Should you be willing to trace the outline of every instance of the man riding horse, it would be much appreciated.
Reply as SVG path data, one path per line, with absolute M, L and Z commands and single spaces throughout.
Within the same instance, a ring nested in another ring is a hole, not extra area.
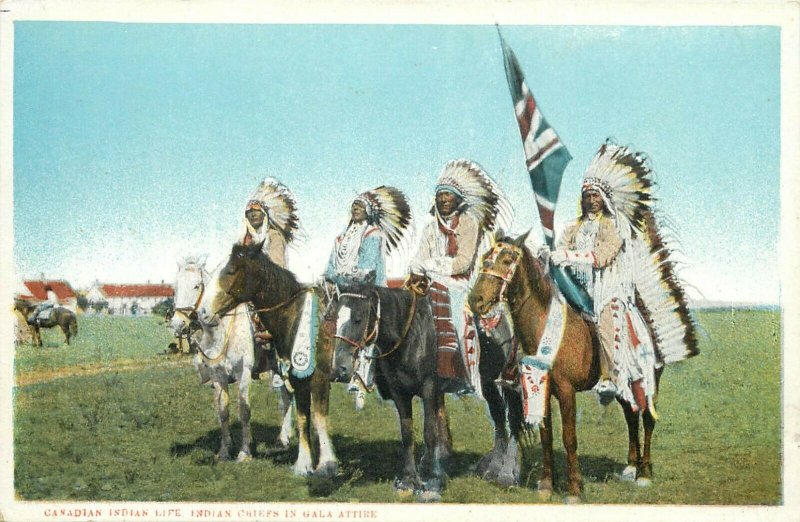
M 368 284 L 386 286 L 385 259 L 393 248 L 399 248 L 411 219 L 410 207 L 404 194 L 398 189 L 388 186 L 381 186 L 358 195 L 351 204 L 350 220 L 345 231 L 336 238 L 325 273 L 325 281 L 341 289 Z M 348 389 L 356 393 L 356 408 L 360 410 L 364 406 L 365 393 L 373 389 L 372 361 L 375 347 L 371 344 L 361 351 L 357 369 Z
M 59 301 L 57 295 L 51 286 L 48 283 L 45 288 L 47 299 L 36 307 L 32 314 L 28 317 L 27 322 L 31 325 L 35 325 L 40 319 L 44 321 L 49 318 L 50 313 L 52 313 L 52 310 L 59 306 Z
M 281 268 L 286 268 L 286 248 L 293 239 L 299 225 L 299 221 L 296 212 L 296 203 L 293 195 L 287 187 L 273 178 L 268 178 L 261 182 L 246 204 L 242 229 L 237 238 L 237 243 L 243 245 L 262 244 L 262 252 Z M 257 314 L 252 315 L 256 328 L 256 364 L 253 370 L 253 378 L 258 379 L 262 373 L 270 369 L 270 358 L 271 352 L 268 344 L 272 335 L 260 325 Z M 279 387 L 283 384 L 279 375 L 275 372 L 272 386 Z
M 650 328 L 644 318 L 641 299 L 642 285 L 649 284 L 642 276 L 643 269 L 651 254 L 643 236 L 649 230 L 655 232 L 651 206 L 650 172 L 644 157 L 607 142 L 601 148 L 584 175 L 579 219 L 566 228 L 550 258 L 552 263 L 568 267 L 578 283 L 584 287 L 594 303 L 594 314 L 601 345 L 600 362 L 600 379 L 594 389 L 605 404 L 617 396 L 630 403 L 634 410 L 644 409 L 655 394 L 654 368 L 660 367 Z
M 431 295 L 439 342 L 438 363 L 439 375 L 446 380 L 445 391 L 452 393 L 466 393 L 480 389 L 477 372 L 477 339 L 473 316 L 465 308 L 468 289 L 482 239 L 496 228 L 500 219 L 506 227 L 511 220 L 510 206 L 496 184 L 478 164 L 468 160 L 452 160 L 445 166 L 436 183 L 434 204 L 430 210 L 435 219 L 424 228 L 417 253 L 410 266 L 412 280 L 424 275 L 431 279 Z

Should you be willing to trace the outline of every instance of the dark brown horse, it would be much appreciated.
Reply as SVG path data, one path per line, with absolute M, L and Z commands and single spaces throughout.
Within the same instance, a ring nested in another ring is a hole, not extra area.
M 33 334 L 33 345 L 42 347 L 41 328 L 51 328 L 56 326 L 60 327 L 65 336 L 66 344 L 69 345 L 71 338 L 77 336 L 78 331 L 76 314 L 67 308 L 61 307 L 56 307 L 49 310 L 49 316 L 45 319 L 39 318 L 36 320 L 30 320 L 36 309 L 36 305 L 24 300 L 19 299 L 15 299 L 14 309 L 21 313 L 31 327 Z
M 514 240 L 505 237 L 496 243 L 493 250 L 495 254 L 489 259 L 491 251 L 484 254 L 482 268 L 469 296 L 470 307 L 477 315 L 489 314 L 501 300 L 505 300 L 513 322 L 514 334 L 524 355 L 535 355 L 543 330 L 552 293 L 558 291 L 546 268 L 546 264 L 532 255 L 524 245 L 527 234 Z M 550 374 L 550 382 L 545 399 L 547 410 L 540 429 L 543 454 L 543 466 L 537 490 L 542 498 L 549 498 L 553 488 L 553 451 L 552 418 L 549 406 L 551 393 L 558 399 L 562 423 L 562 438 L 566 453 L 568 481 L 567 489 L 568 501 L 577 501 L 581 491 L 582 479 L 577 457 L 576 410 L 576 392 L 591 390 L 599 379 L 599 341 L 593 322 L 568 306 L 563 339 Z M 628 426 L 629 436 L 628 466 L 622 475 L 636 480 L 643 485 L 649 483 L 652 472 L 650 445 L 656 420 L 649 408 L 641 412 L 644 423 L 644 452 L 641 451 L 639 435 L 639 413 L 634 413 L 627 402 L 620 400 Z M 522 423 L 521 402 L 518 395 L 510 404 L 508 417 L 513 434 L 520 432 Z M 515 436 L 499 458 L 515 461 L 515 476 L 519 477 L 520 461 Z M 656 370 L 656 388 L 662 371 Z M 506 390 L 507 396 L 515 393 Z M 508 274 L 505 278 L 496 274 Z
M 233 245 L 230 256 L 220 271 L 215 288 L 208 288 L 210 305 L 208 310 L 203 303 L 198 311 L 199 318 L 206 323 L 230 311 L 240 303 L 251 302 L 258 311 L 260 321 L 272 335 L 272 343 L 279 358 L 287 362 L 291 360 L 294 341 L 298 333 L 306 296 L 312 291 L 322 303 L 327 298 L 321 288 L 303 286 L 298 282 L 293 273 L 275 264 L 261 250 L 261 244 L 246 245 Z M 338 470 L 338 464 L 327 428 L 333 336 L 320 325 L 316 338 L 310 340 L 315 346 L 315 368 L 310 377 L 299 378 L 290 369 L 288 383 L 295 394 L 299 448 L 297 460 L 293 469 L 297 475 L 333 476 Z M 311 452 L 311 435 L 309 417 L 313 423 L 319 438 L 319 462 L 314 469 Z M 324 306 L 319 306 L 317 318 L 322 324 L 324 317 Z
M 421 296 L 422 292 L 403 288 L 387 288 L 369 285 L 348 288 L 336 299 L 336 342 L 333 377 L 340 382 L 349 382 L 354 372 L 354 364 L 362 350 L 373 343 L 378 352 L 375 356 L 375 382 L 381 398 L 393 400 L 398 414 L 403 451 L 400 457 L 398 474 L 393 487 L 399 492 L 412 491 L 424 500 L 439 500 L 447 478 L 441 463 L 449 456 L 451 441 L 447 423 L 443 386 L 437 374 L 436 359 L 437 355 L 436 332 L 429 298 Z M 413 398 L 420 397 L 423 403 L 425 452 L 418 467 L 415 462 L 415 437 L 413 423 Z

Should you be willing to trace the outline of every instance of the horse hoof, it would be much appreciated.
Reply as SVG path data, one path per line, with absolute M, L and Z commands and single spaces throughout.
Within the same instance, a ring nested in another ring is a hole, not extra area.
M 641 477 L 636 479 L 636 485 L 640 487 L 649 487 L 651 484 L 651 479 L 645 477 Z
M 441 499 L 441 492 L 433 490 L 424 490 L 416 493 L 416 497 L 419 502 L 427 503 L 430 502 L 439 502 Z
M 622 472 L 620 475 L 620 479 L 626 481 L 633 481 L 636 479 L 637 467 L 629 464 Z
M 306 466 L 299 466 L 295 465 L 292 469 L 294 474 L 298 476 L 304 477 L 308 477 L 313 475 L 313 468 Z
M 253 459 L 252 455 L 248 453 L 244 452 L 240 452 L 237 457 L 236 462 L 238 463 L 242 463 L 252 461 Z
M 500 473 L 495 481 L 499 485 L 505 487 L 512 487 L 519 486 L 519 477 L 511 473 Z
M 579 496 L 573 495 L 567 495 L 564 500 L 565 505 L 577 505 L 581 503 L 581 500 Z
M 414 493 L 413 489 L 401 489 L 395 488 L 395 492 L 397 496 L 401 499 L 403 499 L 410 498 Z
M 314 477 L 325 478 L 330 478 L 336 476 L 338 472 L 338 463 L 330 461 L 332 462 L 320 463 L 317 468 L 314 472 Z
M 538 497 L 540 501 L 549 501 L 551 497 L 553 492 L 552 487 L 552 482 L 549 480 L 540 480 L 537 484 L 537 491 Z
M 219 453 L 214 456 L 214 460 L 218 462 L 226 462 L 230 460 L 229 454 L 225 453 Z
M 415 483 L 413 481 L 401 479 L 397 478 L 395 481 L 393 486 L 395 491 L 400 497 L 405 498 L 409 497 L 417 491 L 422 490 L 421 484 Z

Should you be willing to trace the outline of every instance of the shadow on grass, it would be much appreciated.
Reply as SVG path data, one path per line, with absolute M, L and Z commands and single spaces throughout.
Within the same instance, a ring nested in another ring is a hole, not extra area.
M 317 497 L 326 497 L 333 494 L 344 485 L 363 485 L 394 481 L 400 467 L 402 448 L 399 440 L 375 440 L 367 441 L 347 436 L 332 435 L 333 443 L 340 465 L 339 473 L 332 478 L 308 477 L 309 493 Z M 279 449 L 275 443 L 279 434 L 279 427 L 258 423 L 251 423 L 253 439 L 254 460 L 265 459 L 279 465 L 291 465 L 297 457 L 297 444 L 295 440 L 288 450 Z M 221 429 L 215 428 L 195 440 L 185 443 L 174 443 L 170 448 L 171 455 L 178 457 L 190 457 L 195 464 L 210 465 L 216 463 L 214 456 L 219 449 L 221 441 Z M 470 476 L 481 455 L 471 452 L 460 452 L 451 456 L 443 465 L 450 478 Z M 241 444 L 241 424 L 236 422 L 231 424 L 231 457 L 235 458 Z M 416 444 L 416 459 L 418 463 L 424 451 L 424 445 Z M 312 446 L 316 460 L 316 439 Z
M 318 498 L 330 497 L 349 487 L 393 482 L 399 471 L 402 448 L 399 440 L 384 439 L 367 441 L 343 435 L 333 435 L 333 442 L 340 465 L 338 474 L 333 477 L 307 477 L 306 482 L 311 496 Z M 279 449 L 275 443 L 279 434 L 279 427 L 253 422 L 252 427 L 254 446 L 254 459 L 270 461 L 277 465 L 290 467 L 298 455 L 296 440 L 288 450 Z M 219 448 L 221 439 L 220 429 L 216 428 L 191 442 L 173 444 L 169 450 L 174 456 L 191 458 L 194 463 L 200 465 L 214 465 L 216 461 L 214 457 Z M 599 455 L 579 455 L 579 464 L 585 481 L 600 483 L 614 481 L 626 464 L 622 461 Z M 478 452 L 462 451 L 454 454 L 443 464 L 449 477 L 453 478 L 473 476 L 475 467 L 482 456 Z M 535 489 L 541 470 L 541 448 L 537 445 L 524 459 L 521 486 Z M 563 450 L 554 450 L 555 470 L 555 488 L 559 491 L 566 491 L 566 456 Z M 231 457 L 235 458 L 241 443 L 241 425 L 237 422 L 231 425 Z M 424 451 L 424 445 L 417 444 L 416 459 L 418 463 Z M 311 446 L 316 449 L 316 442 Z
M 290 453 L 292 458 L 296 457 L 296 445 L 288 450 L 278 446 L 276 442 L 280 431 L 278 427 L 257 423 L 251 423 L 251 430 L 253 442 L 253 458 L 269 458 L 277 463 L 290 463 Z M 177 457 L 207 455 L 207 457 L 198 460 L 212 460 L 221 445 L 221 428 L 216 428 L 209 431 L 204 435 L 188 443 L 174 443 L 170 448 L 170 453 Z M 238 421 L 230 424 L 231 444 L 229 450 L 234 459 L 241 446 L 241 425 Z M 199 463 L 212 463 L 210 462 L 195 462 Z

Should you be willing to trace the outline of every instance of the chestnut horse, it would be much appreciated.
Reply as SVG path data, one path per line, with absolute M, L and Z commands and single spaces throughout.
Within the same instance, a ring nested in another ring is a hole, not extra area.
M 505 301 L 512 320 L 514 333 L 523 355 L 535 355 L 543 331 L 551 298 L 558 289 L 547 271 L 547 263 L 533 256 L 525 246 L 526 233 L 514 240 L 507 237 L 498 240 L 490 251 L 483 255 L 481 271 L 470 293 L 469 304 L 474 313 L 483 316 L 490 314 L 501 301 Z M 542 499 L 550 498 L 553 488 L 553 443 L 550 395 L 555 395 L 559 403 L 562 425 L 562 439 L 566 454 L 568 480 L 566 501 L 577 502 L 581 491 L 582 479 L 577 457 L 576 409 L 576 392 L 591 390 L 598 381 L 600 346 L 594 323 L 573 308 L 567 307 L 562 343 L 550 373 L 550 385 L 546 392 L 545 402 L 547 409 L 540 430 L 543 455 L 543 466 L 537 488 Z M 650 443 L 655 424 L 655 418 L 649 408 L 642 412 L 644 427 L 644 451 L 642 455 L 639 436 L 639 413 L 635 413 L 626 401 L 619 400 L 624 411 L 629 433 L 628 465 L 622 476 L 626 478 L 635 478 L 640 485 L 648 484 L 652 474 Z M 513 435 L 505 450 L 507 460 L 514 461 L 514 476 L 519 477 L 518 436 L 522 428 L 522 404 L 517 393 L 506 390 L 506 395 L 517 395 L 509 404 L 508 418 Z M 656 388 L 662 371 L 656 369 Z
M 206 289 L 207 294 L 197 311 L 199 321 L 211 325 L 221 317 L 233 311 L 239 304 L 249 302 L 253 304 L 261 322 L 273 336 L 272 343 L 280 360 L 291 361 L 295 337 L 300 334 L 299 329 L 306 295 L 312 291 L 322 303 L 327 299 L 323 288 L 305 286 L 299 283 L 293 273 L 275 264 L 262 252 L 260 243 L 246 246 L 235 244 L 219 272 L 215 283 Z M 332 476 L 338 472 L 338 464 L 327 425 L 333 340 L 332 334 L 320 326 L 316 339 L 310 339 L 315 351 L 315 368 L 310 377 L 298 378 L 290 369 L 287 380 L 290 388 L 294 390 L 299 447 L 298 456 L 293 468 L 296 475 Z M 311 452 L 310 416 L 319 438 L 319 463 L 314 469 Z M 321 324 L 324 317 L 324 306 L 318 306 L 317 319 Z

